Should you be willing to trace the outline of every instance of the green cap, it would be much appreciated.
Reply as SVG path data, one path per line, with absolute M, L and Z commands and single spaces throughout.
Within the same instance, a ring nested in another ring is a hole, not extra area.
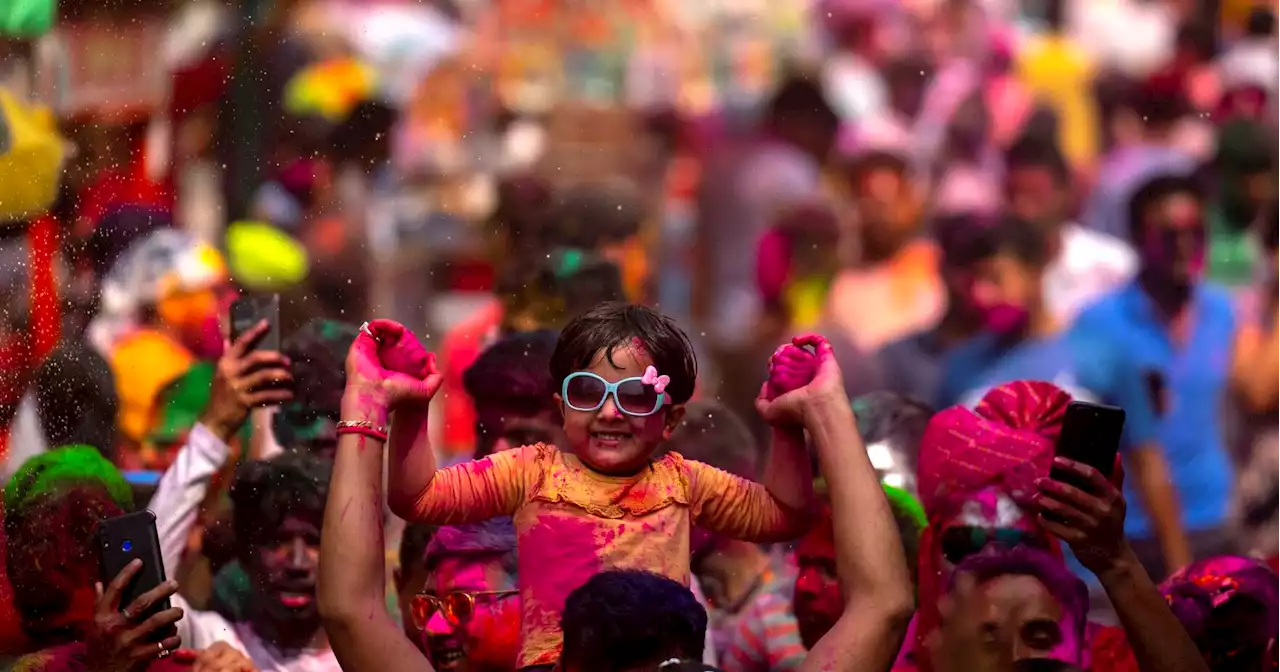
M 87 445 L 69 445 L 33 457 L 25 461 L 6 486 L 4 493 L 4 504 L 7 511 L 21 511 L 38 497 L 83 485 L 97 485 L 104 488 L 111 498 L 127 511 L 133 507 L 132 489 L 114 465 L 102 456 L 98 449 Z

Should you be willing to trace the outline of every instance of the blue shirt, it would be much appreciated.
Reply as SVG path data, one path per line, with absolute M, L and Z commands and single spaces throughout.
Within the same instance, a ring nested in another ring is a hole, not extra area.
M 1004 343 L 992 334 L 983 334 L 959 346 L 946 358 L 938 408 L 958 404 L 974 407 L 990 389 L 999 385 L 1020 380 L 1039 380 L 1051 382 L 1071 394 L 1074 399 L 1121 406 L 1127 412 L 1121 450 L 1152 441 L 1156 433 L 1156 418 L 1138 371 L 1126 365 L 1121 352 L 1106 339 L 1097 339 L 1090 333 L 1073 331 L 1047 338 L 1030 339 L 1011 344 Z
M 1102 298 L 1079 316 L 1073 330 L 1109 340 L 1143 377 L 1158 378 L 1162 390 L 1147 392 L 1149 403 L 1158 394 L 1162 400 L 1156 422 L 1156 439 L 1166 457 L 1177 492 L 1184 526 L 1189 531 L 1212 530 L 1226 521 L 1233 482 L 1233 469 L 1225 446 L 1223 413 L 1236 320 L 1231 295 L 1223 288 L 1205 284 L 1195 290 L 1191 306 L 1193 323 L 1187 342 L 1175 347 L 1150 300 L 1135 281 Z M 1139 505 L 1131 480 L 1125 489 L 1129 504 L 1126 533 L 1133 538 L 1150 538 L 1153 534 L 1149 519 Z
M 879 364 L 885 388 L 895 393 L 931 404 L 936 400 L 941 382 L 945 357 L 950 350 L 936 331 L 928 330 L 914 333 L 883 346 L 876 356 Z

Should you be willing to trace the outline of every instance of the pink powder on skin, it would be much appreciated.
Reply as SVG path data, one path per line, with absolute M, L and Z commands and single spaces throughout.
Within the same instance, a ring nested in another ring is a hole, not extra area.
M 652 358 L 645 343 L 638 337 L 632 337 L 630 344 L 630 348 L 632 351 L 634 357 L 638 360 L 645 358 Z
M 591 519 L 544 511 L 528 530 L 520 530 L 518 561 L 523 614 L 522 647 L 530 645 L 523 639 L 532 636 L 546 637 L 559 632 L 559 616 L 563 611 L 567 595 L 603 569 L 600 559 L 602 542 L 595 536 L 598 528 Z

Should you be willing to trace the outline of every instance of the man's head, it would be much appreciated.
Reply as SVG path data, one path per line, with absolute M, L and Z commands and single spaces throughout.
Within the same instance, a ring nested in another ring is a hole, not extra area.
M 402 543 L 402 567 L 396 578 L 407 636 L 426 653 L 435 669 L 492 672 L 504 672 L 514 669 L 518 648 L 521 617 L 521 602 L 516 590 L 517 573 L 516 534 L 510 518 L 498 518 L 477 524 L 438 528 L 417 557 L 409 555 Z M 405 544 L 413 543 L 425 534 L 424 530 L 405 537 Z
M 707 614 L 688 588 L 666 577 L 637 570 L 608 570 L 595 575 L 567 596 L 562 617 L 563 645 L 561 665 L 564 672 L 627 672 L 656 669 L 662 662 L 673 659 L 702 659 L 707 625 Z
M 47 357 L 36 372 L 35 387 L 38 417 L 47 444 L 53 446 L 76 445 L 93 445 L 101 451 L 114 450 L 119 405 L 113 375 L 107 362 L 84 342 L 66 342 Z
M 1087 587 L 1060 560 L 1042 551 L 1026 547 L 990 551 L 969 557 L 958 567 L 952 583 L 962 575 L 972 578 L 982 603 L 983 629 L 1002 634 L 999 640 L 1012 647 L 1011 658 L 1015 662 L 1033 659 L 1048 659 L 1079 666 L 1085 666 L 1087 612 L 1089 607 Z
M 1191 176 L 1167 174 L 1150 178 L 1136 190 L 1129 204 L 1130 235 L 1141 262 L 1143 276 L 1152 281 L 1149 285 L 1187 295 L 1203 275 L 1207 241 L 1204 197 L 1198 182 Z
M 289 358 L 294 382 L 294 398 L 276 413 L 273 420 L 273 432 L 278 443 L 285 449 L 311 453 L 332 460 L 337 444 L 336 424 L 340 419 L 341 399 L 345 385 L 345 357 L 358 332 L 356 326 L 330 320 L 312 320 L 282 343 L 283 354 Z
M 83 639 L 92 623 L 95 599 L 94 583 L 100 579 L 97 549 L 93 541 L 96 526 L 105 519 L 120 515 L 132 508 L 132 492 L 120 473 L 91 446 L 66 446 L 27 460 L 5 487 L 4 493 L 7 569 L 25 634 L 40 648 Z
M 909 174 L 906 159 L 896 151 L 875 151 L 866 153 L 855 160 L 850 171 L 854 204 L 858 217 L 861 243 L 866 253 L 873 258 L 882 259 L 894 253 L 917 233 L 920 222 L 920 202 Z
M 833 627 L 845 610 L 846 606 L 837 577 L 834 529 L 830 508 L 824 505 L 819 520 L 798 543 L 796 549 L 798 572 L 795 583 L 792 610 L 796 618 L 802 642 L 810 649 Z M 908 565 L 913 565 L 917 556 L 923 515 L 919 505 L 907 492 L 893 488 L 885 488 Z
M 330 461 L 306 453 L 286 452 L 270 460 L 246 462 L 237 471 L 230 493 L 236 539 L 239 546 L 239 560 L 249 577 L 253 588 L 253 600 L 249 607 L 250 619 L 270 625 L 273 630 L 289 630 L 300 633 L 320 626 L 315 596 L 321 531 L 332 466 Z
M 476 429 L 477 442 L 475 459 L 509 448 L 539 442 L 558 443 L 561 421 L 553 396 L 556 391 L 550 372 L 550 359 L 556 343 L 556 335 L 553 331 L 542 330 L 507 335 L 484 350 L 463 374 L 463 385 L 466 392 L 473 400 L 477 414 Z
M 973 322 L 979 315 L 979 311 L 973 303 L 972 291 L 973 271 L 976 265 L 976 258 L 982 251 L 981 239 L 985 238 L 984 230 L 995 224 L 987 216 L 974 213 L 948 215 L 937 219 L 933 224 L 934 236 L 942 253 L 940 272 L 948 300 L 948 310 L 967 318 L 966 322 Z
M 1060 226 L 1066 219 L 1070 205 L 1070 170 L 1068 164 L 1053 140 L 1045 138 L 1024 137 L 1016 142 L 1006 153 L 1005 197 L 1008 209 L 1016 218 L 1047 229 Z
M 820 162 L 825 160 L 835 141 L 839 125 L 839 118 L 831 106 L 818 82 L 806 77 L 792 76 L 781 82 L 767 108 L 766 121 L 769 130 L 777 137 L 790 143 Z
M 1032 312 L 1041 308 L 1042 295 L 1041 290 L 1043 272 L 1050 261 L 1046 238 L 1043 231 L 1033 225 L 1011 217 L 1005 217 L 994 226 L 983 231 L 972 258 L 971 301 L 983 317 L 983 324 L 987 330 L 1001 334 L 1017 333 L 1025 327 Z
M 1175 615 L 1195 642 L 1212 670 L 1277 670 L 1277 576 L 1271 568 L 1255 560 L 1237 556 L 1219 556 L 1196 562 L 1178 571 L 1161 584 L 1160 588 Z

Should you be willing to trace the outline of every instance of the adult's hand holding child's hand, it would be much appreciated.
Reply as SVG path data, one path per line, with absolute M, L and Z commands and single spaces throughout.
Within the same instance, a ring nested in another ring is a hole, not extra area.
M 1038 521 L 1044 529 L 1066 542 L 1083 565 L 1095 574 L 1113 569 L 1124 558 L 1127 546 L 1124 531 L 1126 503 L 1122 493 L 1123 469 L 1118 458 L 1110 481 L 1092 466 L 1057 456 L 1054 463 L 1056 473 L 1069 475 L 1070 482 L 1041 477 L 1036 483 L 1038 491 L 1033 504 L 1038 510 Z
M 819 361 L 817 354 L 792 343 L 787 343 L 777 349 L 770 359 L 769 376 L 764 393 L 767 399 L 771 400 L 784 394 L 803 387 L 811 382 L 817 373 Z
M 412 332 L 396 322 L 385 320 L 375 320 L 359 333 L 350 350 L 346 361 L 347 394 L 356 396 L 358 402 L 392 409 L 401 405 L 427 405 L 438 390 L 443 379 L 437 369 L 434 354 L 427 352 Z
M 765 420 L 772 424 L 804 424 L 808 413 L 815 405 L 828 402 L 847 403 L 842 376 L 831 346 L 825 338 L 814 334 L 794 337 L 792 343 L 779 349 L 771 360 L 770 379 L 762 387 L 756 402 L 756 409 Z M 804 350 L 806 346 L 814 348 L 814 354 Z

